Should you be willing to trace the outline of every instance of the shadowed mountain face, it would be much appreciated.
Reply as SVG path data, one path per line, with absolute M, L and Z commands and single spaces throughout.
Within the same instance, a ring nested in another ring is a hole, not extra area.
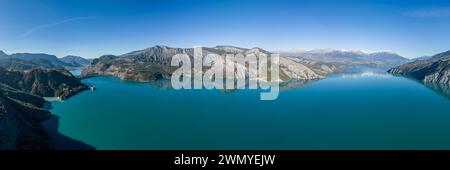
M 32 94 L 19 90 L 13 88 L 4 84 L 0 83 L 0 90 L 2 94 L 11 99 L 16 101 L 20 101 L 20 102 L 33 104 L 35 106 L 41 108 L 45 106 L 46 102 L 43 98 L 37 95 Z
M 130 80 L 144 82 L 153 81 L 162 78 L 170 78 L 173 71 L 178 68 L 170 66 L 172 57 L 176 54 L 186 54 L 193 58 L 194 48 L 173 48 L 165 46 L 155 46 L 147 49 L 132 52 L 118 56 L 107 55 L 94 60 L 91 66 L 84 70 L 82 74 L 85 77 L 103 75 L 109 75 L 118 77 L 125 80 Z M 332 65 L 305 59 L 301 59 L 290 57 L 280 57 L 280 77 L 281 81 L 287 81 L 293 79 L 318 79 L 323 78 L 328 74 L 337 70 L 337 68 Z M 261 55 L 265 55 L 270 56 L 271 53 L 259 48 L 248 49 L 244 48 L 229 46 L 217 46 L 210 48 L 202 48 L 204 57 L 205 55 L 212 53 L 220 55 L 222 60 L 224 60 L 225 54 L 253 54 L 257 57 Z M 236 67 L 243 67 L 248 68 L 247 66 L 237 64 Z M 250 72 L 256 72 L 256 70 L 247 70 Z M 230 67 L 230 65 L 225 64 L 225 67 Z M 235 73 L 229 73 L 225 72 L 226 75 Z M 205 71 L 203 70 L 194 70 L 192 71 Z M 244 75 L 235 75 L 239 77 Z
M 0 149 L 50 149 L 51 145 L 48 138 L 46 129 L 42 126 L 42 122 L 50 117 L 50 112 L 43 109 L 48 103 L 40 96 L 55 96 L 64 99 L 88 88 L 87 86 L 81 84 L 80 80 L 71 75 L 67 70 L 51 70 L 35 69 L 28 71 L 10 71 L 0 67 Z M 73 141 L 69 138 L 64 138 L 63 135 L 57 135 L 59 139 L 64 139 L 64 141 Z M 52 128 L 51 134 L 58 134 L 56 129 Z M 78 142 L 72 142 L 73 146 L 86 146 L 76 143 Z M 87 149 L 88 147 L 83 147 Z
M 51 70 L 35 69 L 28 71 L 9 71 L 0 67 L 0 83 L 8 86 L 15 89 L 45 97 L 58 97 L 62 99 L 65 99 L 75 94 L 84 90 L 88 89 L 88 87 L 80 82 L 81 81 L 65 70 Z
M 372 53 L 360 51 L 347 51 L 328 49 L 322 50 L 301 51 L 297 52 L 280 52 L 284 56 L 289 56 L 317 61 L 334 64 L 335 65 L 342 68 L 354 66 L 379 67 L 377 68 L 389 68 L 406 63 L 409 59 L 400 56 L 394 53 L 388 52 L 374 52 Z
M 438 54 L 428 59 L 424 60 L 420 60 L 409 63 L 393 68 L 388 71 L 389 73 L 401 75 L 411 77 L 418 80 L 425 82 L 437 83 L 450 84 L 450 51 Z
M 48 111 L 40 109 L 37 105 L 17 100 L 4 95 L 4 91 L 0 88 L 0 149 L 49 149 L 50 145 L 48 141 L 46 132 L 41 123 L 51 114 Z M 28 94 L 22 93 L 22 98 L 27 97 Z M 30 98 L 36 98 L 36 96 L 30 95 Z M 11 92 L 8 93 L 11 95 Z
M 54 149 L 64 149 L 91 150 L 96 148 L 84 143 L 68 137 L 58 132 L 59 121 L 59 117 L 50 113 L 46 110 L 42 109 L 48 103 L 41 97 L 17 90 L 0 83 L 0 150 L 31 150 Z

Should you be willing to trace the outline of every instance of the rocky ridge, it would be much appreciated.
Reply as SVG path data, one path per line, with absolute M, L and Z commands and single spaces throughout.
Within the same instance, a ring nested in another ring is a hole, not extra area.
M 397 67 L 391 68 L 388 72 L 393 74 L 405 76 L 409 77 L 425 82 L 435 83 L 450 84 L 450 50 L 436 55 L 428 59 L 422 60 L 416 60 L 416 61 L 401 65 Z
M 118 56 L 110 55 L 106 55 L 94 60 L 91 66 L 84 70 L 82 74 L 83 77 L 98 76 L 106 75 L 109 76 L 115 76 L 125 80 L 130 80 L 142 82 L 146 82 L 164 78 L 170 78 L 171 74 L 176 68 L 170 66 L 171 59 L 176 54 L 186 54 L 192 58 L 194 52 L 194 48 L 173 48 L 171 47 L 159 45 L 142 50 L 135 51 Z M 337 70 L 337 68 L 332 65 L 305 59 L 301 59 L 290 57 L 280 57 L 280 77 L 281 81 L 288 81 L 292 79 L 318 79 L 323 78 L 328 74 Z M 223 61 L 225 54 L 254 54 L 257 56 L 264 54 L 269 56 L 271 53 L 265 50 L 258 48 L 253 48 L 249 49 L 231 46 L 218 46 L 210 48 L 202 48 L 202 52 L 204 56 L 210 53 L 221 55 Z M 235 67 L 248 67 L 246 66 L 238 65 Z M 257 70 L 249 70 L 250 73 Z M 223 66 L 227 67 L 230 66 L 226 64 Z M 236 75 L 240 77 L 244 75 Z

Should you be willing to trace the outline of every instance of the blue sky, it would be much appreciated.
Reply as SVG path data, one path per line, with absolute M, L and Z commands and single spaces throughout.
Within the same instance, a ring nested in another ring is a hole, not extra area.
M 450 1 L 426 0 L 420 1 L 408 0 L 328 0 L 293 1 L 283 0 L 266 1 L 262 0 L 163 0 L 159 1 L 141 0 L 0 0 L 0 49 L 8 53 L 25 52 L 40 52 L 54 54 L 61 57 L 69 54 L 92 58 L 105 54 L 120 54 L 160 44 L 177 47 L 232 45 L 244 47 L 259 47 L 270 50 L 311 49 L 323 48 L 346 49 L 357 49 L 373 51 L 388 50 L 410 58 L 439 53 L 450 49 Z

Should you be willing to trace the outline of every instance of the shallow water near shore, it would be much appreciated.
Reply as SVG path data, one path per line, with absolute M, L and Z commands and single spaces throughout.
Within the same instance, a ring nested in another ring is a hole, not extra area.
M 322 80 L 306 83 L 281 91 L 278 99 L 273 101 L 259 101 L 260 90 L 240 90 L 229 92 L 217 90 L 174 90 L 167 86 L 167 82 L 147 83 L 138 83 L 120 80 L 113 77 L 98 77 L 83 79 L 84 83 L 96 86 L 96 91 L 85 91 L 65 101 L 52 101 L 51 112 L 59 117 L 58 124 L 58 132 L 68 137 L 81 141 L 98 149 L 276 149 L 450 149 L 450 101 L 443 92 L 448 86 L 431 87 L 406 78 L 392 76 L 382 72 L 365 72 L 340 75 L 334 75 Z

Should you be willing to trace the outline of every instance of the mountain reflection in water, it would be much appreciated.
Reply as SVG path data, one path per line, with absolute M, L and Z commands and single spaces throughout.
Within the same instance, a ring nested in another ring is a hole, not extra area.
M 426 85 L 425 86 L 442 96 L 443 96 L 450 100 L 450 85 L 446 84 L 434 83 L 426 82 L 422 84 Z

